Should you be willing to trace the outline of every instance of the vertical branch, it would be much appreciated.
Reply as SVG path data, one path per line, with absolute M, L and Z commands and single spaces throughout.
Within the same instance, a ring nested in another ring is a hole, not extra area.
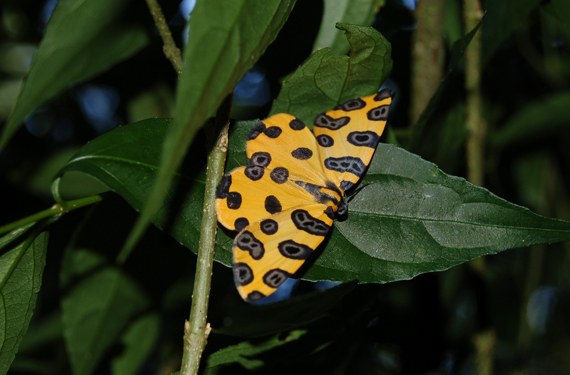
M 181 367 L 180 375 L 192 375 L 197 374 L 202 354 L 207 343 L 207 339 L 211 329 L 207 319 L 214 253 L 217 228 L 217 218 L 215 210 L 215 191 L 223 173 L 228 147 L 228 132 L 232 98 L 231 93 L 222 104 L 216 115 L 216 129 L 223 128 L 214 146 L 208 155 L 206 181 L 203 212 L 195 278 L 190 316 L 190 320 L 185 322 L 184 333 L 184 349 Z
M 481 55 L 481 35 L 479 31 L 474 36 L 464 55 L 465 61 L 466 117 L 466 124 L 468 131 L 468 135 L 466 149 L 467 155 L 467 179 L 472 183 L 478 186 L 484 186 L 484 156 L 485 142 L 487 127 L 482 115 L 482 102 L 480 89 Z M 464 0 L 464 16 L 465 30 L 470 31 L 479 23 L 482 18 L 481 6 L 478 0 Z
M 163 41 L 163 51 L 168 60 L 170 60 L 177 74 L 180 75 L 184 64 L 183 63 L 180 50 L 176 45 L 173 39 L 167 24 L 163 13 L 157 1 L 158 0 L 145 0 L 148 6 L 156 26 Z
M 427 105 L 431 97 L 436 91 L 441 82 L 443 73 L 444 54 L 443 39 L 443 20 L 444 0 L 425 0 L 419 2 L 416 11 L 416 18 L 417 26 L 413 37 L 411 79 L 411 86 L 412 92 L 410 114 L 410 124 L 415 124 Z

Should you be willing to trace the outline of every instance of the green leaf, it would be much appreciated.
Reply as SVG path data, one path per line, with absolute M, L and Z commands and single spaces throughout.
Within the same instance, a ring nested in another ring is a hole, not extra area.
M 0 238 L 0 249 L 2 249 L 18 238 L 23 234 L 35 224 L 35 222 L 33 223 L 29 223 L 19 228 L 15 229 L 1 237 Z
M 64 337 L 74 375 L 89 375 L 95 368 L 103 355 L 116 341 L 132 320 L 149 306 L 149 300 L 135 282 L 120 269 L 103 264 L 100 256 L 86 250 L 68 250 L 67 254 L 62 267 L 78 267 L 74 269 L 62 269 L 62 273 L 68 275 L 68 290 L 62 300 L 62 317 Z
M 391 45 L 380 33 L 372 28 L 345 24 L 337 24 L 338 28 L 345 31 L 346 37 L 351 46 L 351 56 L 331 56 L 330 51 L 326 49 L 318 50 L 298 69 L 286 79 L 280 92 L 272 107 L 271 114 L 282 113 L 288 113 L 297 117 L 307 124 L 312 124 L 315 116 L 348 100 L 371 94 L 377 91 L 385 80 L 392 69 L 391 50 Z
M 485 11 L 486 11 L 482 37 L 482 61 L 483 65 L 487 64 L 500 46 L 512 33 L 518 26 L 523 19 L 527 18 L 530 13 L 534 9 L 540 4 L 540 0 L 507 0 L 503 1 L 491 1 L 485 2 Z
M 192 17 L 188 42 L 184 50 L 185 65 L 177 89 L 173 123 L 169 130 L 162 150 L 159 174 L 156 179 L 152 192 L 119 257 L 123 261 L 133 248 L 162 201 L 172 177 L 180 165 L 196 133 L 216 110 L 227 96 L 232 93 L 235 86 L 241 78 L 253 65 L 275 38 L 287 19 L 296 0 L 211 0 L 197 2 Z
M 135 321 L 128 329 L 122 337 L 122 341 L 124 349 L 120 356 L 113 360 L 112 365 L 113 375 L 133 375 L 139 373 L 140 368 L 154 347 L 158 337 L 160 326 L 160 318 L 158 314 L 152 313 L 143 316 Z
M 570 240 L 570 223 L 537 215 L 522 207 L 510 203 L 495 196 L 485 189 L 474 186 L 460 178 L 446 175 L 434 165 L 402 149 L 390 145 L 380 144 L 365 179 L 374 183 L 361 190 L 349 204 L 349 212 L 347 221 L 336 222 L 331 236 L 325 242 L 326 248 L 304 278 L 310 280 L 347 281 L 357 279 L 362 282 L 385 282 L 408 279 L 421 273 L 443 270 L 481 256 L 533 244 Z M 156 174 L 159 143 L 152 141 L 162 139 L 166 131 L 166 120 L 147 120 L 142 122 L 121 127 L 109 132 L 86 145 L 64 170 L 82 170 L 95 176 L 121 195 L 136 208 L 142 207 Z M 167 218 L 176 210 L 169 233 L 185 246 L 196 253 L 203 202 L 203 184 L 198 181 L 187 180 L 180 174 L 176 184 L 190 184 L 177 206 L 172 204 L 174 190 L 170 190 L 162 209 L 153 219 L 159 228 L 163 228 Z M 230 135 L 229 168 L 246 162 L 244 147 L 246 135 L 251 127 L 251 123 L 237 123 Z M 224 230 L 218 230 L 216 260 L 228 266 L 232 263 L 232 245 L 234 233 Z M 163 126 L 156 126 L 161 121 Z
M 370 26 L 381 5 L 385 4 L 385 0 L 324 0 L 324 10 L 320 28 L 316 39 L 313 46 L 313 51 L 326 47 L 330 47 L 332 55 L 341 55 L 347 53 L 350 47 L 345 37 L 334 26 L 337 22 L 340 23 L 354 24 L 364 26 Z
M 319 318 L 343 297 L 355 288 L 357 282 L 349 282 L 321 291 L 317 291 L 294 298 L 275 303 L 260 306 L 247 304 L 240 301 L 240 307 L 229 311 L 224 320 L 231 323 L 221 328 L 214 329 L 215 333 L 249 338 L 259 337 L 300 327 Z
M 253 370 L 264 366 L 265 362 L 261 359 L 256 359 L 255 356 L 290 343 L 294 343 L 307 333 L 303 330 L 290 331 L 283 339 L 282 335 L 276 335 L 268 339 L 261 341 L 246 341 L 236 345 L 233 345 L 218 351 L 209 356 L 205 368 L 206 373 L 213 370 L 217 367 L 233 363 L 238 363 L 248 370 Z
M 413 127 L 409 142 L 407 149 L 423 156 L 421 150 L 425 143 L 424 139 L 427 127 L 435 122 L 435 115 L 437 107 L 449 107 L 448 103 L 443 103 L 441 99 L 444 92 L 451 77 L 462 58 L 466 49 L 477 31 L 480 27 L 483 21 L 481 21 L 476 27 L 453 45 L 449 65 L 445 76 L 438 88 L 431 98 L 428 104 Z
M 493 147 L 497 149 L 501 149 L 511 144 L 523 141 L 536 141 L 537 139 L 556 136 L 562 131 L 567 131 L 568 127 L 568 109 L 570 105 L 570 90 L 552 95 L 548 97 L 529 104 L 515 114 L 499 129 L 494 132 L 490 138 L 490 142 Z
M 484 255 L 493 254 L 509 249 L 570 240 L 570 222 L 540 216 L 523 207 L 512 204 L 494 195 L 487 190 L 471 184 L 462 178 L 446 175 L 433 164 L 392 145 L 380 144 L 364 182 L 373 182 L 360 191 L 350 203 L 348 220 L 337 223 L 326 249 L 306 275 L 308 279 L 348 280 L 357 278 L 360 282 L 389 282 L 411 278 L 425 272 L 441 271 Z
M 127 22 L 121 17 L 130 0 L 59 0 L 46 27 L 44 36 L 33 59 L 29 72 L 20 92 L 17 102 L 7 122 L 0 140 L 0 152 L 19 128 L 26 115 L 65 90 L 73 83 L 87 79 L 107 70 L 114 65 L 133 55 L 149 43 L 149 39 L 146 31 L 142 26 Z
M 17 246 L 0 257 L 0 374 L 6 374 L 18 350 L 19 345 L 28 328 L 35 306 L 38 294 L 42 281 L 42 276 L 45 265 L 45 260 L 48 238 L 48 234 L 44 232 L 39 234 L 32 231 L 24 241 Z

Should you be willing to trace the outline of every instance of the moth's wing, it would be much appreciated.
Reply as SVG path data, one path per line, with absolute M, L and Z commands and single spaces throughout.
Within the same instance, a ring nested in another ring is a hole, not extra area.
M 348 189 L 356 183 L 364 173 L 373 155 L 381 135 L 386 124 L 392 99 L 388 89 L 384 89 L 377 94 L 349 101 L 316 117 L 314 123 L 314 131 L 325 173 L 327 177 L 344 191 Z
M 323 240 L 330 229 L 333 222 L 333 214 L 324 204 L 315 203 L 292 208 L 254 223 L 245 229 L 236 236 L 233 247 L 233 264 L 234 278 L 238 291 L 243 299 L 250 302 L 260 299 L 273 293 L 284 281 L 298 270 Z
M 326 177 L 317 149 L 317 145 L 315 137 L 302 121 L 289 114 L 277 114 L 256 124 L 252 129 L 247 139 L 246 153 L 250 164 L 263 166 L 272 170 L 277 170 L 299 181 L 308 182 L 320 186 L 326 186 Z
M 221 181 L 216 190 L 216 208 L 218 221 L 228 229 L 239 231 L 252 224 L 264 218 L 297 206 L 315 203 L 315 198 L 308 192 L 296 184 L 283 174 L 260 166 L 250 166 L 237 168 L 222 177 Z

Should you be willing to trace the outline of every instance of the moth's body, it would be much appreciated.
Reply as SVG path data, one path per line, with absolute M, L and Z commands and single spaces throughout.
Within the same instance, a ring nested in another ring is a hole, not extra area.
M 238 168 L 223 176 L 217 190 L 216 208 L 219 221 L 228 229 L 240 231 L 233 242 L 235 283 L 241 296 L 247 301 L 257 300 L 274 292 L 280 284 L 297 271 L 323 240 L 330 229 L 336 215 L 344 215 L 347 211 L 345 191 L 359 181 L 370 161 L 385 125 L 391 100 L 388 90 L 383 90 L 377 94 L 347 102 L 317 117 L 314 123 L 315 136 L 299 119 L 287 114 L 275 115 L 255 125 L 248 136 L 246 151 L 248 166 Z

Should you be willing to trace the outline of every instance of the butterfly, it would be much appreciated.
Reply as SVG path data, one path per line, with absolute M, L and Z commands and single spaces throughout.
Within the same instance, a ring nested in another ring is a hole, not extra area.
M 316 117 L 314 121 L 314 133 L 300 120 L 289 114 L 277 114 L 257 123 L 252 128 L 247 138 L 246 152 L 249 165 L 237 168 L 222 177 L 216 191 L 216 208 L 218 220 L 222 225 L 231 230 L 239 231 L 233 242 L 233 268 L 235 284 L 241 297 L 248 302 L 256 301 L 269 295 L 300 268 L 324 239 L 332 226 L 335 215 L 340 216 L 347 214 L 346 191 L 356 184 L 363 175 L 374 153 L 387 120 L 392 100 L 389 89 L 384 89 L 376 94 L 348 101 Z

